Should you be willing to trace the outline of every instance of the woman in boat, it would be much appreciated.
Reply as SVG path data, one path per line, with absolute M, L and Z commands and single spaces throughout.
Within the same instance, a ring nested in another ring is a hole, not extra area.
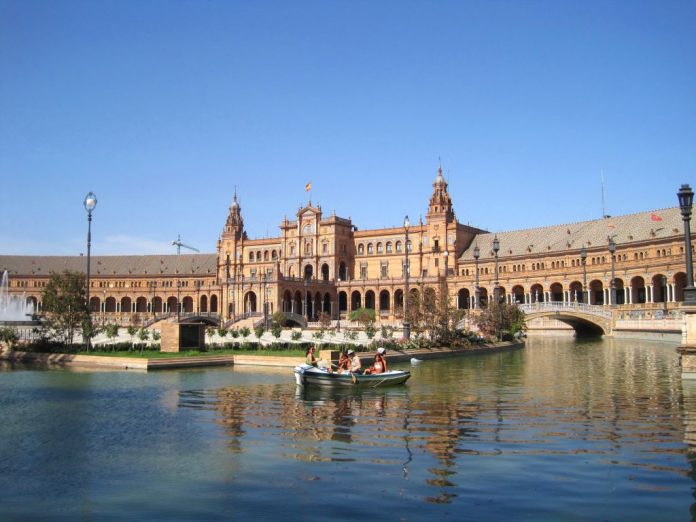
M 317 360 L 314 354 L 315 354 L 315 348 L 314 346 L 310 346 L 306 351 L 306 364 L 316 368 L 318 367 L 318 358 Z
M 387 365 L 385 356 L 386 354 L 386 350 L 384 347 L 380 347 L 375 355 L 375 359 L 372 367 L 365 371 L 366 374 L 379 374 L 387 372 Z
M 348 349 L 348 356 L 350 359 L 350 372 L 354 374 L 362 374 L 363 372 L 361 365 L 361 361 L 353 349 Z
M 338 373 L 344 373 L 350 371 L 350 367 L 351 363 L 350 359 L 343 350 L 339 355 L 338 364 L 337 369 L 338 367 Z

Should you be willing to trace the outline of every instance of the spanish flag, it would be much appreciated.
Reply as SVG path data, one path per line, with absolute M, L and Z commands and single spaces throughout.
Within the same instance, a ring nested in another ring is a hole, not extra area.
M 307 182 L 305 189 L 307 192 L 311 191 L 311 182 L 309 182 L 308 184 Z

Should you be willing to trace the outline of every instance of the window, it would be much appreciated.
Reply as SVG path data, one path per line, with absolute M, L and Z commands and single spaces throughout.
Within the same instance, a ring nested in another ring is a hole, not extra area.
M 386 245 L 386 251 L 387 253 L 391 253 L 392 251 L 392 244 L 391 242 L 387 242 Z
M 396 252 L 401 252 L 402 250 L 402 245 L 401 241 L 397 241 L 395 246 Z
M 358 253 L 359 255 L 363 255 L 364 253 L 364 246 L 363 244 L 359 244 L 358 247 Z
M 383 246 L 381 242 L 378 242 L 376 248 L 377 248 L 377 252 L 378 254 L 383 252 Z
M 322 246 L 322 253 L 327 253 L 328 251 L 328 245 L 327 243 L 323 243 Z
M 368 254 L 373 254 L 374 252 L 374 248 L 372 243 L 369 243 L 367 246 L 367 250 Z
M 249 262 L 253 262 L 254 260 L 254 254 L 255 253 L 251 252 L 249 254 Z
M 380 273 L 381 273 L 381 277 L 384 278 L 388 277 L 388 263 L 382 263 Z
M 367 264 L 361 264 L 360 269 L 360 276 L 362 279 L 366 279 L 367 277 Z

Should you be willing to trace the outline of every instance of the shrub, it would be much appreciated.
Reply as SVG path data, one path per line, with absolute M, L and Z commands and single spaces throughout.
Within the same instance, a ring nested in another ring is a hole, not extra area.
M 294 341 L 298 341 L 300 340 L 302 336 L 302 332 L 300 331 L 293 331 L 291 335 L 291 339 Z
M 265 330 L 264 326 L 262 325 L 260 325 L 256 327 L 255 326 L 254 331 L 256 336 L 259 340 L 261 338 Z
M 271 332 L 273 336 L 277 339 L 281 338 L 282 330 L 282 326 L 274 322 L 271 327 Z
M 229 332 L 232 337 L 236 339 L 237 338 L 239 337 L 239 330 L 236 328 L 231 328 Z
M 223 326 L 219 326 L 216 331 L 219 337 L 222 338 L 226 337 L 228 330 Z
M 239 333 L 242 337 L 246 338 L 250 335 L 251 331 L 248 327 L 245 326 L 239 329 Z

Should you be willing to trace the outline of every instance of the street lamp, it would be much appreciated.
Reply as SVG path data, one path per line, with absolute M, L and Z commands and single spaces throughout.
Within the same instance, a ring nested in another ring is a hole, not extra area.
M 90 265 L 91 243 L 91 230 L 92 214 L 97 204 L 97 197 L 91 190 L 86 196 L 83 203 L 84 207 L 87 212 L 88 220 L 87 249 L 86 289 L 86 300 L 87 318 L 89 322 L 89 332 L 83 332 L 84 342 L 88 351 L 90 351 L 92 330 L 91 325 L 90 302 Z
M 446 278 L 448 274 L 448 258 L 449 254 L 447 250 L 444 250 L 442 256 L 443 256 L 444 264 L 444 277 Z
M 679 203 L 684 224 L 686 275 L 687 278 L 684 290 L 684 299 L 683 303 L 687 305 L 696 305 L 696 288 L 694 288 L 691 241 L 690 224 L 693 201 L 694 193 L 688 184 L 682 184 L 678 194 Z
M 500 294 L 498 260 L 498 254 L 500 243 L 496 235 L 494 238 L 492 245 L 494 254 L 494 258 L 495 262 L 494 267 L 495 280 L 494 285 L 494 296 L 495 302 L 499 312 L 498 331 L 498 336 L 499 340 L 501 339 L 502 329 L 502 318 L 503 314 L 502 305 L 502 300 Z
M 608 247 L 610 253 L 611 265 L 610 293 L 609 299 L 610 303 L 610 307 L 616 304 L 616 297 L 615 274 L 615 257 L 616 245 L 612 237 L 610 237 Z
M 662 286 L 661 290 L 663 305 L 663 315 L 665 311 L 666 313 L 667 303 L 666 293 L 667 287 L 667 278 L 664 274 L 661 277 L 661 282 Z
M 410 220 L 406 214 L 404 221 L 405 239 L 404 251 L 405 249 L 404 276 L 404 285 L 403 308 L 403 339 L 410 339 L 410 323 L 408 319 L 409 282 L 409 261 L 408 257 L 409 253 L 409 241 L 408 237 L 410 225 Z
M 479 275 L 478 262 L 480 255 L 480 248 L 476 244 L 473 251 L 473 255 L 475 260 L 475 297 L 474 308 L 477 309 L 479 308 L 480 297 L 479 280 Z
M 267 290 L 267 273 L 263 273 L 263 299 L 264 297 L 263 306 L 263 319 L 264 329 L 268 330 L 268 321 Z
M 583 270 L 583 283 L 582 298 L 583 296 L 582 303 L 589 303 L 587 288 L 587 279 L 586 266 L 587 258 L 588 252 L 587 254 L 587 249 L 583 246 L 580 253 Z

